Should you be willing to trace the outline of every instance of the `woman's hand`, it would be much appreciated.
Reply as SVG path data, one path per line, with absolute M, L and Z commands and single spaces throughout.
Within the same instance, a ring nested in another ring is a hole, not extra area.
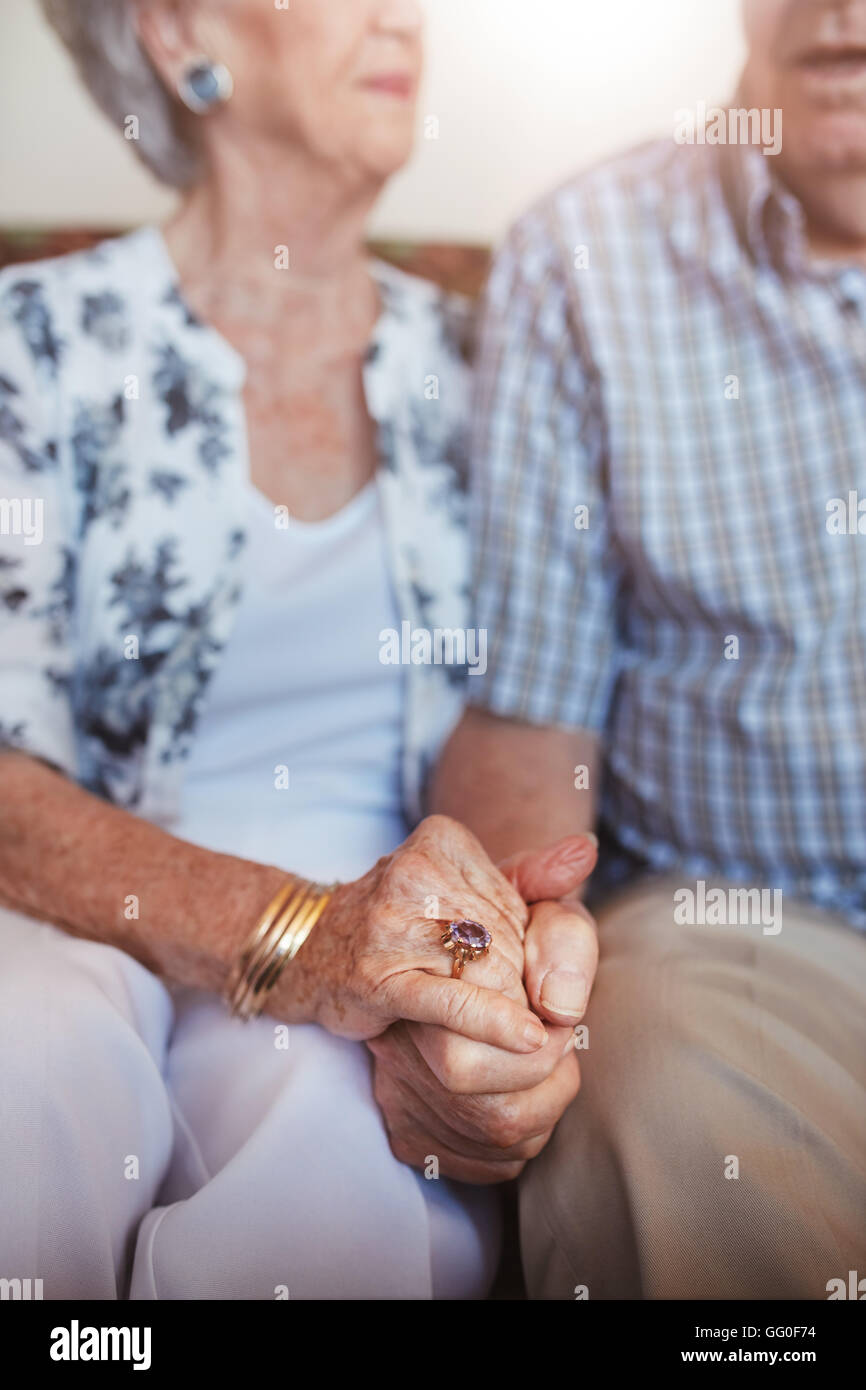
M 279 1018 L 296 1019 L 300 1001 L 304 1017 L 313 1019 L 334 1034 L 357 1040 L 373 1039 L 399 1019 L 435 1026 L 511 1053 L 532 1053 L 546 1046 L 547 1030 L 527 1007 L 522 981 L 524 966 L 523 938 L 529 912 L 518 891 L 490 861 L 479 842 L 465 827 L 446 817 L 434 816 L 423 821 L 401 847 L 382 859 L 360 880 L 339 886 L 307 942 L 280 978 L 269 999 L 268 1012 Z M 452 958 L 441 945 L 442 921 L 465 917 L 483 924 L 493 935 L 489 954 L 466 968 L 470 978 L 451 979 Z M 483 965 L 482 984 L 472 981 L 473 972 Z
M 568 837 L 548 850 L 517 855 L 499 866 L 532 907 L 524 941 L 526 989 L 535 1008 L 544 1007 L 549 1021 L 546 1047 L 524 1058 L 462 1038 L 444 1029 L 414 1024 L 398 1024 L 368 1045 L 374 1057 L 374 1092 L 385 1120 L 392 1151 L 401 1161 L 421 1168 L 435 1155 L 441 1175 L 472 1183 L 494 1183 L 512 1179 L 545 1146 L 558 1119 L 577 1094 L 580 1082 L 573 1027 L 582 1015 L 595 972 L 598 954 L 593 921 L 575 894 L 596 863 L 597 845 L 594 836 Z M 486 960 L 476 963 L 483 984 Z

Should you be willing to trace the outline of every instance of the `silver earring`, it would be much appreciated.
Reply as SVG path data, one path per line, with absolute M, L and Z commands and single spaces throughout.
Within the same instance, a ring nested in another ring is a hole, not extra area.
M 226 102 L 231 98 L 234 88 L 233 79 L 230 72 L 224 65 L 214 63 L 205 58 L 201 58 L 188 65 L 178 81 L 177 87 L 178 95 L 188 109 L 197 114 L 203 114 Z

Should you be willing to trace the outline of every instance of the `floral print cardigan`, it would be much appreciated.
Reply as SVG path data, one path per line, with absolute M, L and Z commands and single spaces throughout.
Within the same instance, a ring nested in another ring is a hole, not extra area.
M 84 252 L 0 271 L 0 744 L 38 756 L 104 799 L 170 828 L 178 816 L 181 781 L 208 685 L 230 633 L 244 584 L 243 482 L 248 474 L 243 400 L 245 363 L 224 337 L 194 317 L 180 296 L 175 269 L 160 230 L 147 227 Z M 391 574 L 402 619 L 416 629 L 466 629 L 469 605 L 466 527 L 467 303 L 375 260 L 382 309 L 364 365 L 364 386 L 380 444 L 378 483 L 387 525 Z M 427 664 L 407 668 L 403 750 L 404 810 L 410 823 L 424 814 L 424 790 L 430 766 L 461 709 L 466 667 Z

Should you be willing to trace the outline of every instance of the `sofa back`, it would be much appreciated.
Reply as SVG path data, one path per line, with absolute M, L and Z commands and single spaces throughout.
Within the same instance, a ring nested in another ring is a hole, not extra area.
M 370 246 L 373 252 L 401 268 L 438 284 L 450 291 L 457 291 L 476 299 L 485 281 L 490 259 L 490 250 L 484 247 L 456 244 L 397 241 L 373 241 Z M 86 248 L 109 236 L 118 234 L 117 229 L 79 228 L 34 230 L 0 231 L 0 266 L 61 255 Z

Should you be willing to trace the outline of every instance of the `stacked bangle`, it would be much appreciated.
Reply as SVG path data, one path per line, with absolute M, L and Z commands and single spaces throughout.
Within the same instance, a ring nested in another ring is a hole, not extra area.
M 312 931 L 337 885 L 327 886 L 291 877 L 274 896 L 257 924 L 229 978 L 226 996 L 232 1014 L 246 1021 L 261 1014 L 267 995 L 276 983 L 284 967 L 297 953 Z

